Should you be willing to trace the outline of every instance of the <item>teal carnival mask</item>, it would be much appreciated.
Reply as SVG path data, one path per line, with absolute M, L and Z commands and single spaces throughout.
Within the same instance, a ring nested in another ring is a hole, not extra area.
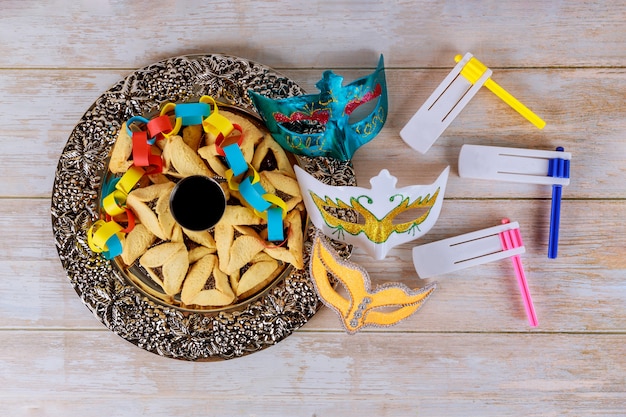
M 343 78 L 329 70 L 324 72 L 321 79 L 316 85 L 320 93 L 273 100 L 252 91 L 249 94 L 257 110 L 262 117 L 275 140 L 285 149 L 295 154 L 316 157 L 320 156 L 331 157 L 341 160 L 350 160 L 356 150 L 374 138 L 381 130 L 386 120 L 388 107 L 387 92 L 383 58 L 381 54 L 376 70 L 372 73 L 343 86 Z

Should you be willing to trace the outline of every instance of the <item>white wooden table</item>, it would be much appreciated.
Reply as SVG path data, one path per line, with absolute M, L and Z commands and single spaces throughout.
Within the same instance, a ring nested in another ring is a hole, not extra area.
M 0 175 L 0 401 L 4 415 L 87 416 L 278 416 L 587 416 L 626 415 L 626 227 L 626 164 L 626 5 L 622 2 L 467 1 L 387 2 L 270 2 L 64 1 L 44 2 L 4 0 L 0 14 Z M 396 247 L 385 260 L 376 262 L 356 249 L 352 259 L 367 269 L 376 284 L 397 280 L 413 287 L 423 286 L 411 263 L 411 247 L 497 224 L 503 216 L 520 222 L 527 249 L 523 259 L 541 325 L 529 329 L 509 262 L 499 262 L 440 277 L 438 290 L 418 313 L 395 327 L 365 330 L 349 337 L 334 314 L 325 308 L 299 330 L 276 346 L 236 360 L 208 363 L 176 361 L 143 351 L 110 332 L 80 303 L 59 261 L 51 232 L 50 197 L 57 160 L 76 122 L 100 94 L 133 70 L 173 55 L 224 52 L 264 63 L 282 72 L 312 93 L 323 69 L 333 69 L 350 80 L 373 71 L 380 53 L 385 55 L 390 104 L 388 121 L 379 137 L 358 151 L 353 161 L 361 185 L 385 167 L 399 178 L 399 185 L 430 183 L 447 164 L 452 168 L 441 217 L 432 231 L 417 242 Z M 559 258 L 546 258 L 550 188 L 460 179 L 456 171 L 458 151 L 463 143 L 546 149 L 562 146 L 573 154 L 571 185 L 564 189 Z M 453 56 L 469 51 L 494 70 L 493 78 L 548 122 L 544 131 L 536 129 L 483 88 L 425 156 L 409 149 L 398 135 L 402 127 L 454 65 Z

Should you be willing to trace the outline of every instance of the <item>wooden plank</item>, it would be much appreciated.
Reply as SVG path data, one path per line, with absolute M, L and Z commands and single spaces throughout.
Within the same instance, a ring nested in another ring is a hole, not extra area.
M 77 328 L 104 328 L 82 303 L 71 286 L 59 259 L 54 243 L 50 218 L 50 205 L 47 199 L 0 199 L 0 206 L 3 214 L 0 218 L 0 291 L 3 301 L 0 305 L 0 328 Z
M 398 186 L 432 182 L 447 164 L 452 168 L 446 195 L 451 198 L 550 198 L 550 188 L 542 186 L 462 179 L 456 173 L 458 154 L 462 143 L 546 149 L 562 146 L 573 153 L 572 168 L 572 184 L 564 189 L 565 198 L 626 198 L 626 190 L 619 179 L 624 176 L 622 155 L 626 154 L 626 144 L 623 140 L 623 121 L 626 117 L 622 94 L 626 86 L 626 70 L 617 69 L 555 70 L 500 70 L 494 78 L 532 109 L 547 120 L 548 126 L 542 131 L 538 130 L 484 88 L 480 92 L 425 155 L 412 150 L 399 138 L 399 131 L 445 76 L 445 70 L 387 70 L 390 105 L 388 122 L 378 137 L 356 152 L 354 162 L 359 183 L 368 185 L 368 180 L 385 167 L 400 180 Z M 0 110 L 6 119 L 0 142 L 0 174 L 5 180 L 0 185 L 0 196 L 49 196 L 59 156 L 73 128 L 94 100 L 112 84 L 126 75 L 127 71 L 32 71 L 0 70 L 0 94 L 7 99 L 0 103 Z M 309 91 L 315 91 L 314 84 L 320 77 L 318 70 L 294 71 L 285 73 Z M 347 80 L 366 74 L 364 70 L 341 71 Z M 34 143 L 25 153 L 24 143 Z
M 0 195 L 5 196 L 25 196 L 48 197 L 51 191 L 57 164 L 61 153 L 73 128 L 95 100 L 105 91 L 120 79 L 127 75 L 128 71 L 10 71 L 0 71 L 0 93 L 5 98 L 0 105 L 0 111 L 4 113 L 7 126 L 0 135 L 0 174 L 4 179 Z
M 626 336 L 622 334 L 559 335 L 410 333 L 406 334 L 371 333 L 356 335 L 299 332 L 271 348 L 240 359 L 210 363 L 190 363 L 160 358 L 121 341 L 113 334 L 90 331 L 73 332 L 5 331 L 0 349 L 0 400 L 9 415 L 36 414 L 50 416 L 64 416 L 70 411 L 86 417 L 100 415 L 105 411 L 122 417 L 143 414 L 200 416 L 205 415 L 303 416 L 362 415 L 400 416 L 412 415 L 480 416 L 551 416 L 574 415 L 596 416 L 621 415 L 626 407 L 626 360 L 621 350 Z
M 226 3 L 204 2 L 187 7 L 165 3 L 155 7 L 153 3 L 144 0 L 128 3 L 69 3 L 59 7 L 49 7 L 48 3 L 11 1 L 4 2 L 0 37 L 11 40 L 3 43 L 0 67 L 23 68 L 27 67 L 64 68 L 81 67 L 136 68 L 169 56 L 191 53 L 222 52 L 243 56 L 277 67 L 325 68 L 332 66 L 350 67 L 368 65 L 381 53 L 386 54 L 390 67 L 448 67 L 455 54 L 472 51 L 488 65 L 495 67 L 623 66 L 626 56 L 623 46 L 626 5 L 619 1 L 587 2 L 547 2 L 532 0 L 523 3 L 491 0 L 477 5 L 465 2 L 428 2 L 416 4 L 402 1 L 357 4 L 343 0 L 316 6 L 307 1 Z
M 429 280 L 419 280 L 413 266 L 410 249 L 414 246 L 499 224 L 501 218 L 507 216 L 520 223 L 527 253 L 522 256 L 540 323 L 539 331 L 626 331 L 626 288 L 623 283 L 626 260 L 623 256 L 623 248 L 626 244 L 626 228 L 621 221 L 624 213 L 622 201 L 565 200 L 563 204 L 559 258 L 547 260 L 547 247 L 549 202 L 542 200 L 509 201 L 505 200 L 450 200 L 445 202 L 438 222 L 430 232 L 419 240 L 394 248 L 385 260 L 375 261 L 356 248 L 352 258 L 366 269 L 375 285 L 391 282 L 400 282 L 417 289 L 434 280 L 440 284 L 438 290 L 416 315 L 388 330 L 392 332 L 435 331 L 491 331 L 524 332 L 529 330 L 512 268 L 508 261 L 493 263 Z M 0 296 L 0 328 L 101 328 L 73 291 L 57 257 L 50 226 L 48 201 L 33 199 L 0 199 Z M 307 325 L 307 329 L 341 331 L 339 320 L 330 310 L 325 309 Z M 16 225 L 20 225 L 20 239 L 14 239 Z

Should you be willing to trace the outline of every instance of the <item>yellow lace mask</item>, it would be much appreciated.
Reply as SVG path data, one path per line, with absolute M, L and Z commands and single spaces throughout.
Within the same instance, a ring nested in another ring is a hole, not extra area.
M 408 317 L 417 311 L 437 287 L 434 283 L 423 288 L 412 290 L 400 283 L 389 283 L 372 290 L 368 273 L 358 265 L 340 258 L 323 236 L 317 233 L 313 240 L 313 245 L 311 253 L 310 272 L 319 296 L 325 304 L 339 315 L 348 333 L 354 333 L 366 326 L 391 326 Z M 347 298 L 340 294 L 334 287 L 329 279 L 329 275 L 343 286 L 347 292 Z

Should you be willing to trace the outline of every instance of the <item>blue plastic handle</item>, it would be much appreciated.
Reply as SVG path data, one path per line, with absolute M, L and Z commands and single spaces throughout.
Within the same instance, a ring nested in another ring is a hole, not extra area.
M 548 257 L 552 259 L 556 258 L 558 253 L 559 228 L 560 224 L 560 211 L 562 191 L 562 185 L 553 185 L 551 210 L 550 225 L 549 236 Z
M 556 258 L 558 253 L 558 247 L 560 220 L 560 213 L 562 194 L 562 185 L 553 185 L 550 224 L 548 251 L 548 257 L 552 259 Z M 548 176 L 560 178 L 570 178 L 570 162 L 571 161 L 559 158 L 549 160 Z M 564 151 L 564 147 L 557 147 L 556 150 L 562 152 Z

